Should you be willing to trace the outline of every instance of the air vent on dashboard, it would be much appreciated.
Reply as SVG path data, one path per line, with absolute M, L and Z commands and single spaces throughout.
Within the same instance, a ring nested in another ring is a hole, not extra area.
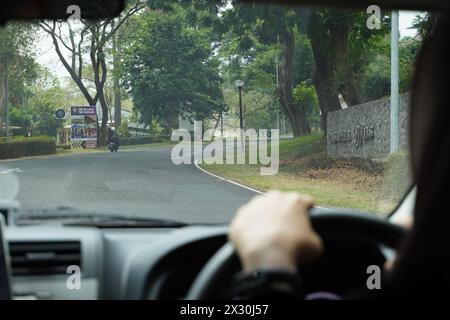
M 65 274 L 69 265 L 77 265 L 81 267 L 81 247 L 80 242 L 73 241 L 67 242 L 52 242 L 10 242 L 9 247 L 11 262 L 12 272 L 14 276 L 34 275 L 44 275 Z

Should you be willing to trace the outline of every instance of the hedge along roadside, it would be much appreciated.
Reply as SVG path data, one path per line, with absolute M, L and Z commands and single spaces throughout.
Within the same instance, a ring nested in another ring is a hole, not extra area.
M 166 141 L 170 141 L 170 137 L 168 136 L 150 137 L 152 136 L 146 136 L 142 137 L 121 138 L 120 139 L 120 145 L 123 146 L 139 145 L 143 144 L 147 144 L 158 143 Z
M 29 156 L 45 155 L 56 154 L 56 146 L 55 142 L 50 138 L 29 138 L 15 141 L 7 142 L 0 140 L 0 159 L 7 159 L 24 157 Z

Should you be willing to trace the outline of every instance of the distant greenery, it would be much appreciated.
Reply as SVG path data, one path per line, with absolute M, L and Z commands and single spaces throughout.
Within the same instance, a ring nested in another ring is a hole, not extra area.
M 33 135 L 42 135 L 56 136 L 57 129 L 63 125 L 62 121 L 56 118 L 55 114 L 56 110 L 67 106 L 67 93 L 60 85 L 58 79 L 45 68 L 41 66 L 36 66 L 38 76 L 25 87 L 29 93 L 29 97 L 21 100 L 19 104 L 15 104 L 11 106 L 10 115 L 10 124 L 21 128 L 14 131 L 18 135 L 26 135 L 28 131 Z
M 361 76 L 363 102 L 374 100 L 389 96 L 390 92 L 391 71 L 390 62 L 390 37 L 386 36 L 376 43 L 376 48 L 371 51 L 372 58 L 367 65 L 361 68 L 362 78 Z M 399 49 L 399 91 L 403 93 L 411 90 L 411 82 L 414 70 L 415 60 L 421 46 L 421 42 L 410 37 L 405 37 L 401 39 Z
M 342 109 L 342 101 L 350 106 L 389 96 L 390 89 L 390 15 L 382 11 L 381 30 L 369 30 L 366 26 L 367 13 L 363 10 L 314 7 L 309 8 L 255 3 L 232 0 L 159 0 L 155 1 L 133 0 L 128 2 L 120 17 L 105 21 L 81 21 L 79 25 L 68 26 L 64 22 L 10 23 L 0 29 L 0 75 L 7 66 L 9 73 L 9 99 L 11 126 L 20 127 L 14 134 L 23 135 L 29 132 L 54 136 L 64 122 L 56 119 L 53 114 L 58 109 L 74 105 L 98 103 L 103 113 L 99 122 L 102 138 L 108 121 L 112 122 L 112 110 L 122 105 L 133 113 L 128 122 L 143 125 L 153 135 L 168 134 L 177 127 L 179 116 L 189 119 L 204 120 L 204 124 L 215 126 L 225 117 L 234 125 L 239 121 L 238 92 L 235 85 L 236 79 L 244 80 L 243 97 L 244 124 L 248 128 L 280 128 L 279 118 L 288 120 L 287 126 L 296 137 L 326 130 L 327 113 Z M 436 14 L 421 14 L 412 22 L 420 36 L 414 38 L 404 37 L 400 43 L 400 92 L 410 91 L 416 56 L 420 49 L 422 40 L 432 33 L 437 21 Z M 60 58 L 68 72 L 66 81 L 60 83 L 55 75 L 38 63 L 40 39 L 36 37 L 38 27 L 58 46 L 52 49 L 65 48 L 71 52 Z M 0 108 L 0 124 L 4 122 L 5 105 Z M 124 124 L 121 130 L 124 136 L 128 134 Z M 0 84 L 6 83 L 0 76 Z
M 119 136 L 124 137 L 129 137 L 130 135 L 129 129 L 128 126 L 128 121 L 122 121 L 120 125 L 117 130 L 118 130 L 118 132 Z
M 300 105 L 303 105 L 305 109 L 308 122 L 311 128 L 315 131 L 320 131 L 321 120 L 320 119 L 320 111 L 318 99 L 316 91 L 314 86 L 305 84 L 306 83 L 301 83 L 295 87 L 293 91 L 294 101 Z
M 247 90 L 243 93 L 244 107 L 243 111 L 245 123 L 244 122 L 246 128 L 258 129 L 277 128 L 276 119 L 277 121 L 278 106 L 274 100 L 272 95 L 263 90 L 253 89 L 255 90 Z M 229 114 L 233 115 L 237 120 L 239 116 L 239 96 L 235 87 L 230 87 L 224 91 L 225 102 L 229 108 Z

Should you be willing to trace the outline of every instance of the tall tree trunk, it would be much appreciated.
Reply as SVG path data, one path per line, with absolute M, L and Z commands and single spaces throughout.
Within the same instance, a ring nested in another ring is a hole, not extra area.
M 99 83 L 96 83 L 97 94 L 98 96 L 102 111 L 101 134 L 101 138 L 100 140 L 102 146 L 106 144 L 108 116 L 109 107 L 105 97 L 104 84 L 105 86 L 107 71 L 105 57 L 102 50 L 99 50 L 98 59 L 100 65 L 101 71 L 102 76 Z M 99 72 L 96 73 L 99 74 Z
M 6 82 L 3 76 L 0 78 L 1 84 L 1 99 L 0 104 L 1 102 L 0 109 L 0 136 L 2 136 L 5 132 L 4 123 L 6 120 L 6 111 L 5 98 L 7 89 L 6 86 Z M 2 63 L 0 70 L 1 74 L 3 75 L 4 66 Z
M 308 31 L 308 35 L 311 45 L 315 62 L 315 72 L 313 82 L 317 93 L 320 111 L 321 111 L 321 126 L 323 131 L 327 134 L 327 116 L 329 112 L 340 110 L 341 107 L 338 95 L 339 91 L 336 76 L 337 69 L 336 68 L 337 63 L 336 58 L 336 48 L 332 47 L 337 44 L 332 42 L 331 37 L 323 23 L 322 18 L 315 12 L 311 18 L 311 25 Z
M 91 49 L 90 53 L 94 74 L 94 82 L 96 90 L 96 96 L 100 104 L 102 112 L 102 116 L 100 128 L 100 135 L 98 138 L 98 142 L 100 146 L 106 145 L 107 135 L 108 109 L 108 105 L 105 96 L 104 90 L 104 86 L 106 81 L 107 73 L 107 69 L 106 65 L 105 56 L 102 48 L 98 48 L 96 45 L 96 39 L 94 36 L 91 40 Z
M 342 95 L 345 101 L 347 102 L 348 106 L 352 106 L 361 104 L 362 102 L 361 93 L 360 95 L 361 89 L 358 85 L 358 81 L 356 76 L 352 69 L 349 67 L 345 73 L 345 80 L 346 80 L 343 86 Z
M 289 119 L 292 127 L 294 136 L 298 136 L 310 133 L 310 129 L 303 106 L 295 103 L 293 95 L 293 70 L 294 64 L 295 42 L 295 37 L 292 30 L 286 30 L 282 35 L 282 40 L 284 45 L 282 66 L 281 67 L 281 76 L 278 91 L 279 100 L 282 107 Z
M 327 116 L 329 112 L 340 110 L 341 108 L 340 102 L 338 96 L 338 89 L 335 77 L 334 67 L 332 68 L 326 58 L 320 50 L 314 49 L 314 45 L 313 47 L 314 56 L 316 65 L 316 69 L 313 81 L 317 93 L 319 105 L 321 112 L 321 123 L 322 129 L 326 134 L 327 130 Z
M 310 40 L 316 67 L 314 78 L 314 84 L 318 97 L 321 114 L 321 123 L 323 131 L 327 133 L 327 116 L 329 112 L 340 110 L 341 106 L 339 99 L 339 91 L 348 105 L 360 104 L 361 100 L 360 91 L 357 84 L 357 78 L 353 71 L 353 67 L 354 61 L 351 61 L 349 38 L 354 13 L 346 11 L 340 12 L 336 19 L 329 20 L 325 19 L 319 14 L 319 10 L 314 10 L 310 18 L 310 23 L 308 27 L 308 36 Z M 338 79 L 338 75 L 342 76 L 341 87 L 339 87 Z
M 174 113 L 170 114 L 168 114 L 166 120 L 167 126 L 166 130 L 167 130 L 166 134 L 170 136 L 172 133 L 172 131 L 178 128 L 177 121 L 178 123 L 178 114 Z M 197 120 L 198 122 L 198 119 Z M 151 123 L 150 124 L 151 126 Z
M 101 135 L 100 136 L 100 144 L 105 146 L 106 142 L 107 132 L 108 112 L 108 108 L 104 94 L 103 90 L 99 92 L 99 101 L 101 106 L 102 112 L 102 116 L 100 130 Z
M 351 28 L 350 24 L 351 18 L 347 16 L 347 19 L 342 19 L 341 23 L 330 30 L 330 39 L 332 48 L 334 48 L 334 54 L 335 64 L 338 72 L 342 77 L 342 85 L 339 91 L 341 92 L 344 99 L 349 106 L 356 105 L 361 103 L 361 90 L 358 86 L 358 80 L 354 71 L 355 65 L 354 57 L 350 53 L 350 41 L 349 37 Z
M 121 107 L 122 109 L 121 100 L 121 92 L 120 88 L 119 77 L 116 72 L 119 67 L 119 62 L 117 54 L 118 47 L 120 46 L 121 38 L 122 38 L 121 33 L 121 29 L 119 29 L 113 37 L 112 40 L 113 51 L 112 49 L 113 67 L 114 71 L 113 74 L 113 81 L 114 103 L 114 122 L 117 129 L 121 123 Z

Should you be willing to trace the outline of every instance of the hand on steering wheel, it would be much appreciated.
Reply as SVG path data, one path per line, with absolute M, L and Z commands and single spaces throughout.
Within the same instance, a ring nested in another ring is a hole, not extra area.
M 323 249 L 322 239 L 311 226 L 309 215 L 309 210 L 313 205 L 313 201 L 310 197 L 302 196 L 297 193 L 284 193 L 276 191 L 272 191 L 264 195 L 255 197 L 247 204 L 240 208 L 230 226 L 229 239 L 234 245 L 237 253 L 240 258 L 244 270 L 249 271 L 260 268 L 269 268 L 286 269 L 295 271 L 298 265 L 306 263 L 319 256 Z
M 187 300 L 198 300 L 214 298 L 230 274 L 234 272 L 238 253 L 243 268 L 247 270 L 266 267 L 272 267 L 277 269 L 284 268 L 291 270 L 319 256 L 323 248 L 322 237 L 340 237 L 371 245 L 376 244 L 389 248 L 395 248 L 405 233 L 404 228 L 385 219 L 372 215 L 346 211 L 311 208 L 312 202 L 310 198 L 290 193 L 284 194 L 277 192 L 271 192 L 267 195 L 262 197 L 258 196 L 248 204 L 241 208 L 232 223 L 228 234 L 230 240 L 211 258 L 198 275 L 187 294 Z

